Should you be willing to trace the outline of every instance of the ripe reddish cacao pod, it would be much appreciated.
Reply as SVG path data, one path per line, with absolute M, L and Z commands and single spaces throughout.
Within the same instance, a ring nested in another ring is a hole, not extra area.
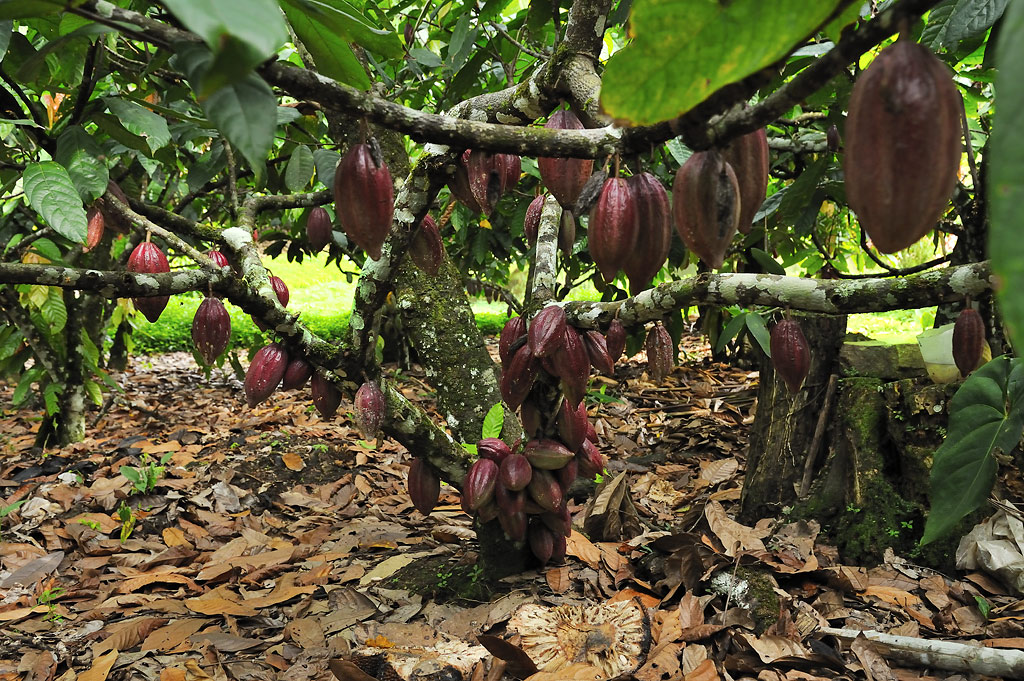
M 540 220 L 543 207 L 546 196 L 542 194 L 535 197 L 528 207 L 526 213 L 524 221 L 524 234 L 527 241 L 528 245 L 532 246 L 536 243 L 538 234 Z
M 554 355 L 557 351 L 564 347 L 564 340 L 567 324 L 564 310 L 559 305 L 548 305 L 534 316 L 529 325 L 528 334 L 529 339 L 528 345 L 534 356 L 540 358 Z
M 562 350 L 552 359 L 561 380 L 562 390 L 566 400 L 574 407 L 580 404 L 586 393 L 590 371 L 590 360 L 581 336 L 574 327 L 568 326 L 565 332 L 565 340 Z
M 354 401 L 355 412 L 354 414 L 356 423 L 365 439 L 371 439 L 376 437 L 383 423 L 386 410 L 386 404 L 384 395 L 376 381 L 368 381 L 358 388 Z
M 566 556 L 567 544 L 566 539 L 567 535 L 564 536 L 555 534 L 551 561 L 552 563 L 559 564 L 564 562 Z
M 498 154 L 501 159 L 502 166 L 504 171 L 503 176 L 503 183 L 502 194 L 506 193 L 512 190 L 517 186 L 522 173 L 521 160 L 519 156 L 511 154 Z
M 574 458 L 574 453 L 560 442 L 549 439 L 529 440 L 524 449 L 523 454 L 534 469 L 541 469 L 554 471 L 562 468 Z
M 532 478 L 534 471 L 528 459 L 522 454 L 514 453 L 502 460 L 499 470 L 500 481 L 506 488 L 512 491 L 518 491 L 524 489 L 529 483 Z
M 532 552 L 542 565 L 547 564 L 550 560 L 554 550 L 554 534 L 541 522 L 535 520 L 529 524 L 528 535 L 530 547 Z
M 506 323 L 503 328 L 499 338 L 499 355 L 502 365 L 506 366 L 512 355 L 512 348 L 515 341 L 527 334 L 527 329 L 525 320 L 521 317 L 512 317 Z
M 807 341 L 798 322 L 784 318 L 772 328 L 770 335 L 770 346 L 772 363 L 777 373 L 781 376 L 791 392 L 798 392 L 810 368 L 810 353 Z
M 603 472 L 606 464 L 606 459 L 599 451 L 594 443 L 589 440 L 585 440 L 583 446 L 577 455 L 578 475 L 583 478 L 592 479 L 597 475 Z
M 231 266 L 225 255 L 220 250 L 211 250 L 206 253 L 214 265 L 220 268 L 229 267 Z
M 476 511 L 493 500 L 495 488 L 498 478 L 499 467 L 492 459 L 481 458 L 473 463 L 465 479 L 462 492 L 466 500 L 466 504 L 472 511 Z
M 207 297 L 200 305 L 194 317 L 191 330 L 193 342 L 197 352 L 207 365 L 212 364 L 226 349 L 230 339 L 231 329 L 231 323 L 230 316 L 222 302 L 217 297 Z
M 829 127 L 826 133 L 826 142 L 828 150 L 833 153 L 837 153 L 840 149 L 842 145 L 842 140 L 837 127 L 833 122 Z
M 472 151 L 467 149 L 463 153 L 455 163 L 455 171 L 448 183 L 449 189 L 454 197 L 473 212 L 480 213 L 480 207 L 477 203 L 470 187 L 469 177 L 467 167 L 467 163 Z
M 505 165 L 501 154 L 495 154 L 481 150 L 472 150 L 466 163 L 470 189 L 474 199 L 485 216 L 489 216 L 502 195 L 505 181 Z
M 147 241 L 138 244 L 131 253 L 127 265 L 127 270 L 131 272 L 149 274 L 170 272 L 170 268 L 167 258 L 156 244 Z M 156 322 L 169 301 L 169 296 L 133 297 L 134 304 L 151 323 Z
M 675 348 L 670 335 L 663 325 L 658 323 L 650 331 L 646 340 L 646 348 L 648 359 L 648 367 L 652 380 L 656 383 L 662 382 L 671 372 L 675 362 Z
M 341 160 L 336 170 L 333 187 L 336 214 L 341 227 L 352 242 L 364 249 L 373 260 L 381 258 L 381 248 L 391 228 L 394 211 L 393 185 L 391 176 L 386 164 L 376 165 L 369 144 L 361 143 L 352 146 L 348 152 Z
M 410 464 L 408 480 L 408 491 L 414 507 L 424 515 L 429 515 L 437 504 L 440 493 L 440 480 L 437 473 L 431 465 L 423 459 L 416 457 Z
M 271 286 L 275 293 L 282 307 L 286 307 L 290 299 L 290 293 L 288 287 L 282 279 L 276 276 L 271 275 L 269 279 Z
M 555 471 L 559 483 L 564 490 L 568 489 L 578 476 L 578 463 L 574 455 L 563 467 Z
M 275 342 L 260 349 L 253 358 L 247 371 L 244 383 L 244 390 L 249 408 L 251 408 L 268 398 L 281 382 L 288 363 L 288 355 L 286 350 Z
M 530 349 L 529 345 L 523 345 L 513 355 L 508 365 L 502 372 L 500 387 L 502 396 L 506 403 L 514 409 L 521 405 L 529 393 L 537 374 L 538 364 Z
M 559 230 L 557 240 L 559 248 L 566 257 L 571 257 L 576 238 L 576 221 L 573 212 L 564 208 L 560 217 Z
M 614 375 L 614 364 L 607 347 L 606 337 L 599 332 L 594 330 L 588 330 L 582 336 L 589 359 L 591 365 L 598 371 L 606 376 L 610 376 Z
M 630 184 L 626 179 L 613 177 L 606 180 L 596 203 L 591 210 L 588 231 L 588 249 L 596 265 L 606 281 L 611 281 L 633 253 L 637 240 L 637 204 Z
M 564 505 L 563 491 L 556 477 L 551 471 L 540 469 L 534 469 L 533 474 L 527 489 L 528 496 L 539 506 L 546 511 L 558 513 Z
M 514 542 L 520 542 L 526 540 L 527 526 L 527 515 L 523 512 L 511 514 L 502 513 L 499 508 L 498 519 L 500 524 L 504 532 L 508 539 Z
M 534 437 L 541 431 L 542 423 L 542 415 L 537 405 L 531 399 L 526 399 L 522 404 L 520 411 L 520 417 L 523 427 L 524 432 L 527 437 Z
M 105 225 L 105 219 L 103 214 L 98 207 L 94 206 L 87 211 L 87 235 L 85 244 L 83 248 L 83 252 L 88 252 L 97 246 L 103 238 Z
M 624 328 L 619 320 L 616 318 L 612 320 L 606 333 L 606 344 L 608 352 L 613 364 L 618 361 L 625 349 L 626 341 L 626 333 Z
M 497 508 L 502 512 L 508 515 L 512 515 L 516 513 L 520 513 L 525 510 L 526 494 L 522 489 L 518 491 L 510 490 L 503 484 L 499 481 L 495 488 L 495 500 Z
M 567 537 L 571 534 L 571 516 L 566 506 L 563 506 L 562 513 L 555 513 L 545 512 L 539 516 L 542 523 L 548 527 L 555 535 L 559 535 Z
M 876 247 L 883 253 L 893 253 L 908 247 L 933 229 L 945 210 L 956 184 L 961 155 L 961 105 L 956 86 L 946 65 L 925 47 L 906 39 L 900 39 L 882 51 L 856 81 L 850 99 L 845 131 L 844 175 L 848 203 Z
M 291 360 L 288 364 L 286 368 L 281 387 L 284 390 L 290 390 L 303 388 L 312 375 L 312 366 L 304 359 L 300 357 Z
M 306 227 L 306 233 L 312 253 L 317 253 L 333 241 L 332 226 L 332 222 L 329 214 L 323 207 L 317 206 L 312 209 L 308 215 Z
M 341 392 L 334 384 L 319 374 L 313 373 L 311 380 L 311 385 L 312 401 L 315 408 L 322 418 L 326 420 L 330 420 L 334 417 L 341 402 Z
M 769 151 L 766 130 L 763 128 L 734 139 L 722 152 L 723 158 L 732 167 L 738 182 L 740 202 L 740 210 L 738 230 L 745 235 L 751 231 L 753 218 L 765 200 L 769 174 Z
M 740 189 L 735 172 L 718 151 L 711 150 L 693 154 L 677 171 L 673 187 L 673 212 L 676 229 L 687 247 L 696 254 L 713 270 L 721 267 L 730 244 L 738 229 L 740 214 Z
M 599 443 L 598 442 L 598 436 L 593 424 L 588 421 L 587 426 L 586 438 L 585 439 L 595 444 Z
M 483 507 L 475 513 L 481 522 L 485 524 L 497 519 L 500 510 L 499 506 L 494 502 Z M 466 512 L 470 515 L 473 513 Z
M 486 438 L 477 442 L 477 452 L 480 457 L 489 459 L 499 464 L 506 458 L 512 454 L 512 451 L 508 444 L 497 438 Z
M 642 172 L 628 179 L 636 207 L 637 217 L 637 235 L 635 245 L 623 264 L 623 269 L 630 281 L 631 292 L 636 293 L 645 289 L 663 266 L 669 254 L 672 230 L 667 192 L 659 180 L 652 173 Z
M 581 402 L 575 407 L 570 404 L 569 400 L 563 400 L 560 409 L 558 420 L 558 428 L 559 436 L 568 448 L 574 451 L 580 449 L 586 437 L 588 423 L 586 406 L 585 402 Z
M 952 350 L 955 363 L 962 376 L 967 376 L 978 367 L 982 357 L 986 337 L 984 321 L 978 311 L 972 308 L 965 308 L 959 314 L 954 326 L 952 342 Z
M 593 159 L 556 158 L 537 158 L 539 173 L 544 184 L 563 207 L 569 209 L 573 207 L 593 170 Z M 544 128 L 553 129 L 581 130 L 585 127 L 573 111 L 564 110 L 553 113 Z
M 436 222 L 430 215 L 426 215 L 421 222 L 409 245 L 409 254 L 416 266 L 432 277 L 437 275 L 444 257 L 444 249 L 442 239 Z

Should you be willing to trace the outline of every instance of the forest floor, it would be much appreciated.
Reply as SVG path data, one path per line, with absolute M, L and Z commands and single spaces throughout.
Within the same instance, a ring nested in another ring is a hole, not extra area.
M 400 678 L 446 679 L 471 678 L 598 679 L 601 669 L 624 669 L 641 681 L 981 678 L 888 661 L 863 637 L 851 641 L 822 634 L 822 627 L 878 631 L 905 637 L 970 642 L 985 652 L 1024 649 L 1024 602 L 986 574 L 942 575 L 889 554 L 881 565 L 848 565 L 818 537 L 817 523 L 766 519 L 749 528 L 733 520 L 742 489 L 747 431 L 755 404 L 758 373 L 712 362 L 700 338 L 684 338 L 687 361 L 659 386 L 647 381 L 641 356 L 620 364 L 615 379 L 596 378 L 590 413 L 610 464 L 597 504 L 570 502 L 575 524 L 564 561 L 491 584 L 477 567 L 472 520 L 461 510 L 456 490 L 443 486 L 439 506 L 427 518 L 414 509 L 405 490 L 409 454 L 392 440 L 363 441 L 343 406 L 336 419 L 325 423 L 311 407 L 308 390 L 278 393 L 254 409 L 246 409 L 240 381 L 217 370 L 208 380 L 185 353 L 137 358 L 116 380 L 124 388 L 81 443 L 60 451 L 33 452 L 34 412 L 0 412 L 0 681 L 276 679 L 361 681 Z M 539 642 L 537 626 L 561 647 L 583 651 L 539 673 L 521 651 Z M 410 369 L 400 379 L 407 397 L 433 410 L 432 394 L 421 373 Z M 601 624 L 621 615 L 639 628 L 639 637 L 628 645 L 612 638 L 637 634 L 624 625 L 609 630 Z M 580 640 L 566 635 L 569 620 L 588 622 Z M 563 618 L 561 628 L 536 623 L 549 615 Z M 10 404 L 11 387 L 0 387 L 0 405 Z

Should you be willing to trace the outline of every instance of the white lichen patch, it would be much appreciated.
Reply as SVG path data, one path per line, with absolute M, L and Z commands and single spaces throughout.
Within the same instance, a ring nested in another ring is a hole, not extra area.
M 517 125 L 523 122 L 522 118 L 518 116 L 506 114 L 500 111 L 498 111 L 495 116 L 496 120 L 500 123 L 508 125 Z
M 469 111 L 467 118 L 470 120 L 480 122 L 486 122 L 488 119 L 487 111 L 481 108 L 474 108 Z
M 106 18 L 111 18 L 116 7 L 113 3 L 106 0 L 99 0 L 95 5 L 94 13 Z
M 362 330 L 364 327 L 364 321 L 361 316 L 356 314 L 351 315 L 349 324 L 351 329 L 358 331 Z
M 250 232 L 239 227 L 231 227 L 222 231 L 221 235 L 230 248 L 235 251 L 240 250 L 252 242 L 252 236 Z
M 159 291 L 159 282 L 151 276 L 140 273 L 139 272 L 136 276 L 136 280 L 140 286 L 147 290 L 154 291 Z

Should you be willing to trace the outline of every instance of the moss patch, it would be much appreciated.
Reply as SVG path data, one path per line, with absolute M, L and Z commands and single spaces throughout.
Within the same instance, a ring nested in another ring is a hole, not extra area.
M 500 583 L 490 581 L 479 564 L 461 564 L 449 557 L 443 556 L 430 556 L 411 563 L 403 568 L 387 581 L 388 588 L 405 590 L 439 602 L 449 602 L 470 607 L 491 601 L 497 595 L 507 592 L 508 588 Z

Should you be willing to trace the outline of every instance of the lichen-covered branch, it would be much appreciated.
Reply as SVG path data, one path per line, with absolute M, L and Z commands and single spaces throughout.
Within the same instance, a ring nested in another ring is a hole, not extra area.
M 212 288 L 220 290 L 231 277 L 230 273 L 214 270 L 194 269 L 155 274 L 75 268 L 46 264 L 0 263 L 0 284 L 33 284 L 96 292 L 107 298 L 170 295 Z
M 542 210 L 538 232 L 534 261 L 531 268 L 532 283 L 531 304 L 542 306 L 553 299 L 557 286 L 557 262 L 558 240 L 562 210 L 556 199 L 549 195 L 545 200 Z
M 202 266 L 209 269 L 217 269 L 216 265 L 204 254 L 193 247 L 174 233 L 165 229 L 144 216 L 137 213 L 129 206 L 124 204 L 113 195 L 107 195 L 104 200 L 105 205 L 113 210 L 126 220 L 141 228 L 153 233 L 169 242 L 177 249 L 186 254 Z
M 468 452 L 434 424 L 427 413 L 404 397 L 398 389 L 388 381 L 383 381 L 381 387 L 386 399 L 387 415 L 382 428 L 384 433 L 393 438 L 407 448 L 413 455 L 423 457 L 440 472 L 441 479 L 460 487 L 471 462 Z

